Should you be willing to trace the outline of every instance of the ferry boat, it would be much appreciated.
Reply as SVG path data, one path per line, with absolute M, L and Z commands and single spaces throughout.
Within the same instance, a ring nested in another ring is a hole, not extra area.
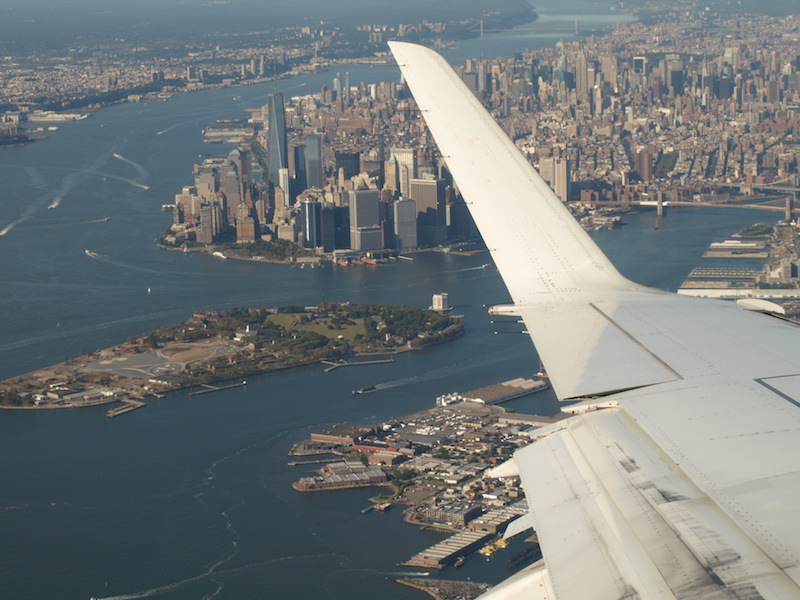
M 364 394 L 372 392 L 376 390 L 376 386 L 366 386 L 366 387 L 358 389 L 359 390 L 353 390 L 352 393 L 354 395 Z

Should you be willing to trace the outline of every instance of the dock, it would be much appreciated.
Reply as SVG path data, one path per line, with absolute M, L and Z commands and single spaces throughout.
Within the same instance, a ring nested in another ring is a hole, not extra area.
M 329 457 L 324 459 L 313 460 L 301 461 L 293 461 L 287 462 L 287 466 L 298 466 L 314 464 L 321 464 L 328 463 L 332 460 Z
M 390 363 L 394 362 L 393 358 L 388 359 L 381 359 L 366 361 L 351 362 L 341 361 L 329 361 L 325 360 L 321 361 L 323 364 L 330 365 L 323 370 L 326 373 L 334 370 L 340 367 L 357 366 Z
M 473 551 L 486 540 L 496 534 L 483 531 L 464 531 L 454 535 L 415 555 L 408 561 L 400 564 L 404 566 L 440 569 L 456 561 L 459 556 L 463 556 Z
M 137 409 L 147 405 L 146 403 L 136 400 L 127 398 L 120 401 L 124 404 L 123 405 L 115 408 L 109 409 L 106 414 L 107 417 L 112 418 Z
M 374 504 L 361 510 L 361 514 L 365 514 L 372 511 L 385 512 L 391 508 L 392 504 L 391 502 L 385 502 Z
M 201 384 L 202 389 L 191 392 L 187 395 L 191 396 L 214 392 L 229 389 L 246 385 L 246 381 L 242 380 L 244 381 L 223 386 L 215 386 L 208 384 Z

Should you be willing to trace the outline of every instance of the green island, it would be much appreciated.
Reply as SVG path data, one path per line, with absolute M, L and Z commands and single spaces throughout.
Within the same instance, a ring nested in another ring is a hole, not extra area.
M 464 332 L 460 320 L 434 311 L 404 306 L 373 304 L 324 303 L 313 307 L 295 306 L 240 308 L 196 312 L 184 322 L 164 326 L 147 334 L 131 337 L 127 342 L 0 382 L 0 408 L 67 408 L 121 402 L 123 407 L 109 412 L 109 417 L 142 406 L 143 397 L 196 386 L 200 393 L 242 385 L 246 376 L 326 361 L 333 367 L 344 366 L 348 357 L 384 355 L 421 348 L 451 340 Z

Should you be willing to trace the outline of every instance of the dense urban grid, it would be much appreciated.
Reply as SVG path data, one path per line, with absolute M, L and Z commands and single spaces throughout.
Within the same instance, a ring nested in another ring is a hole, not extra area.
M 331 69 L 332 83 L 311 94 L 287 98 L 277 92 L 247 119 L 209 124 L 206 139 L 241 144 L 226 156 L 206 159 L 195 167 L 194 181 L 175 196 L 173 225 L 162 242 L 173 247 L 201 246 L 244 251 L 245 257 L 283 260 L 297 256 L 296 246 L 346 262 L 354 256 L 382 256 L 381 252 L 439 246 L 471 240 L 476 236 L 468 212 L 402 82 L 370 84 L 350 80 L 347 63 L 330 57 L 369 51 L 371 61 L 389 61 L 384 42 L 389 39 L 423 40 L 435 46 L 446 46 L 453 24 L 425 22 L 415 25 L 361 25 L 355 38 L 322 26 L 284 29 L 265 46 L 200 48 L 183 58 L 117 62 L 93 55 L 78 71 L 73 61 L 39 70 L 2 69 L 4 103 L 17 107 L 72 106 L 116 98 L 113 92 L 139 90 L 125 99 L 182 90 L 265 80 L 282 74 Z M 800 55 L 797 50 L 800 16 L 774 17 L 728 14 L 688 2 L 676 6 L 646 5 L 639 14 L 641 20 L 547 48 L 495 60 L 471 59 L 458 69 L 466 85 L 482 100 L 563 201 L 581 201 L 573 207 L 588 227 L 615 223 L 595 209 L 599 204 L 628 206 L 643 202 L 720 202 L 769 196 L 791 221 L 793 197 L 798 188 L 798 136 L 800 132 Z M 54 120 L 52 113 L 20 110 L 5 112 L 1 132 L 15 141 L 25 120 Z
M 563 201 L 576 201 L 572 207 L 588 227 L 615 224 L 614 218 L 598 213 L 596 207 L 665 202 L 707 203 L 772 201 L 791 221 L 793 197 L 798 187 L 798 134 L 800 130 L 800 58 L 796 46 L 800 17 L 781 18 L 728 16 L 707 11 L 674 10 L 652 25 L 640 22 L 615 26 L 609 33 L 497 60 L 470 60 L 458 69 L 466 85 L 482 100 Z M 215 122 L 205 131 L 208 139 L 244 142 L 226 157 L 207 159 L 195 168 L 195 181 L 175 197 L 174 223 L 164 242 L 170 245 L 253 243 L 271 239 L 291 242 L 320 253 L 336 252 L 336 260 L 349 260 L 350 253 L 380 256 L 382 251 L 438 246 L 470 240 L 475 234 L 468 213 L 402 82 L 352 83 L 345 65 L 333 73 L 331 85 L 309 95 L 286 98 L 274 92 L 262 109 L 241 122 Z M 255 245 L 249 255 L 265 257 L 265 246 Z

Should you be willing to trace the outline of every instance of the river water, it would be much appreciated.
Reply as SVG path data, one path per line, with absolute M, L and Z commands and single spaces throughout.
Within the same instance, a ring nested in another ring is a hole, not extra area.
M 434 397 L 453 390 L 464 391 L 536 372 L 538 360 L 526 335 L 496 335 L 483 306 L 509 298 L 486 253 L 468 257 L 428 252 L 390 266 L 302 269 L 162 251 L 154 245 L 171 220 L 159 207 L 191 180 L 191 168 L 198 155 L 219 149 L 202 144 L 201 130 L 211 119 L 240 117 L 244 108 L 261 105 L 273 84 L 179 95 L 169 101 L 109 106 L 83 122 L 65 124 L 46 141 L 0 151 L 0 254 L 0 377 L 7 377 L 120 341 L 165 323 L 183 320 L 198 309 L 267 304 L 313 304 L 321 301 L 388 302 L 427 307 L 434 292 L 446 292 L 465 319 L 466 335 L 447 345 L 401 356 L 393 363 L 324 373 L 316 366 L 252 378 L 245 387 L 193 397 L 180 393 L 148 402 L 147 407 L 112 420 L 105 417 L 105 407 L 68 411 L 3 411 L 0 415 L 0 587 L 5 598 L 79 600 L 94 597 L 179 599 L 226 598 L 419 598 L 420 594 L 390 581 L 401 570 L 394 566 L 443 536 L 401 524 L 399 510 L 360 515 L 370 491 L 356 490 L 325 494 L 297 494 L 288 485 L 304 471 L 287 465 L 286 450 L 313 431 L 341 422 L 370 424 L 432 406 Z M 769 215 L 750 212 L 696 209 L 670 212 L 656 231 L 654 213 L 631 214 L 622 230 L 593 234 L 624 274 L 644 284 L 675 290 L 707 245 Z M 514 31 L 464 43 L 448 55 L 489 56 L 553 41 L 541 32 Z M 508 576 L 504 558 L 524 547 L 519 539 L 492 561 L 473 557 L 451 577 L 496 582 Z M 590 3 L 542 3 L 542 16 L 564 26 L 595 11 L 599 24 L 613 18 Z M 333 72 L 282 81 L 277 86 L 289 94 L 320 89 Z M 510 403 L 516 410 L 547 413 L 558 409 L 548 392 Z M 377 81 L 397 73 L 353 66 L 350 81 Z M 354 397 L 350 390 L 376 384 L 376 393 Z

